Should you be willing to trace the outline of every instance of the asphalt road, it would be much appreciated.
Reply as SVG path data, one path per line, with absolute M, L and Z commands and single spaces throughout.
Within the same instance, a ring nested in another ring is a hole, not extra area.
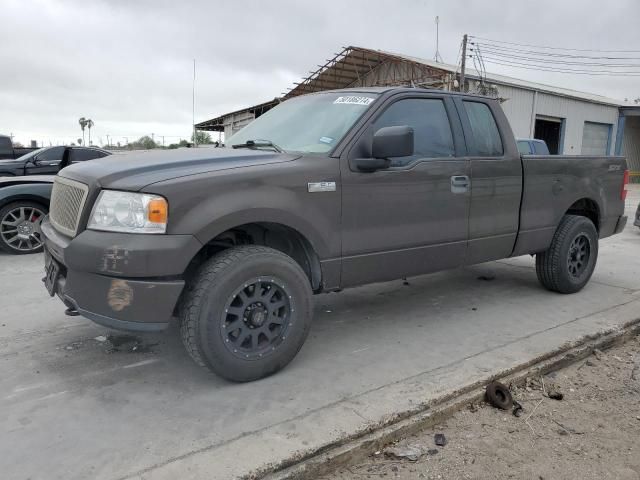
M 624 234 L 602 241 L 598 267 L 590 284 L 581 292 L 570 297 L 549 293 L 538 286 L 531 257 L 524 257 L 411 279 L 408 286 L 399 281 L 315 297 L 315 321 L 308 341 L 290 367 L 270 378 L 244 385 L 227 383 L 192 363 L 181 346 L 175 327 L 162 334 L 127 338 L 78 317 L 65 317 L 62 302 L 48 297 L 41 284 L 42 256 L 0 256 L 0 477 L 10 479 L 230 478 L 267 466 L 350 435 L 472 381 L 533 358 L 577 338 L 625 323 L 640 316 L 640 229 L 629 224 Z M 640 189 L 636 188 L 629 194 L 628 213 L 631 217 L 640 199 Z M 116 346 L 103 338 L 112 335 Z

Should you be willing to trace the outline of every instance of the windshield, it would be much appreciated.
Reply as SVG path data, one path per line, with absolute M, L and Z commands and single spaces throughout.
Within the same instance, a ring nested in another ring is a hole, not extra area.
M 50 147 L 45 147 L 47 148 L 41 148 L 30 152 L 26 154 L 19 157 L 18 158 L 18 159 L 23 160 L 28 160 L 36 156 L 36 155 L 44 150 Z
M 228 147 L 255 142 L 252 148 L 269 148 L 265 142 L 270 142 L 286 152 L 317 153 L 326 153 L 333 149 L 350 128 L 360 117 L 373 101 L 377 98 L 377 94 L 355 92 L 349 96 L 343 92 L 308 95 L 294 98 L 283 103 L 272 109 L 226 140 L 224 144 Z

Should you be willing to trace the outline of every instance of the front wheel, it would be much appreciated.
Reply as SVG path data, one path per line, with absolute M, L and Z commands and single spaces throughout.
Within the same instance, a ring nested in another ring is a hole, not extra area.
M 239 246 L 219 253 L 205 262 L 189 285 L 180 311 L 182 340 L 188 352 L 196 363 L 231 381 L 243 382 L 255 380 L 273 374 L 288 364 L 300 350 L 309 332 L 312 314 L 312 294 L 309 280 L 300 266 L 290 257 L 274 249 L 260 246 Z
M 547 251 L 536 254 L 536 271 L 538 279 L 543 286 L 549 290 L 566 294 L 578 292 L 588 283 L 595 268 L 598 255 L 598 233 L 592 221 L 585 217 L 573 215 L 565 215 L 554 235 L 551 246 Z
M 27 201 L 17 201 L 0 208 L 0 249 L 12 254 L 27 254 L 41 252 L 43 249 L 43 240 L 40 226 L 43 219 L 47 213 L 47 209 L 38 203 Z

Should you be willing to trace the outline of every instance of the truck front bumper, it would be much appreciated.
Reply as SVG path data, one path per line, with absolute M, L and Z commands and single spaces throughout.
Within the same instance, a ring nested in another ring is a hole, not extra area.
M 202 246 L 192 235 L 152 235 L 100 232 L 87 230 L 72 239 L 64 236 L 55 230 L 46 217 L 42 224 L 45 250 L 45 284 L 50 294 L 58 296 L 71 311 L 76 311 L 96 323 L 115 329 L 133 331 L 159 331 L 168 326 L 185 283 L 182 275 L 191 260 Z

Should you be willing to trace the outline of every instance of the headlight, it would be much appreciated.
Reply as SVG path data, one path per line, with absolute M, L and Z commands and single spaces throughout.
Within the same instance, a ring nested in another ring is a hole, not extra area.
M 102 190 L 99 195 L 93 207 L 87 228 L 97 230 L 133 233 L 165 233 L 168 217 L 168 203 L 163 197 L 155 195 L 107 190 Z

